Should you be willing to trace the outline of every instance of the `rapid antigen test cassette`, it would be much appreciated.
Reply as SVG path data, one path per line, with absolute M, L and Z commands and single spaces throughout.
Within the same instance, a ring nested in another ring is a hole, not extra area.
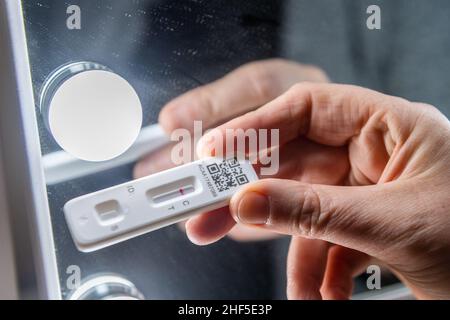
M 241 186 L 259 179 L 250 162 L 234 158 L 230 159 L 207 158 L 127 183 L 76 198 L 66 203 L 64 209 L 66 220 L 75 243 L 80 251 L 91 252 L 184 220 L 196 214 L 227 206 L 232 196 Z

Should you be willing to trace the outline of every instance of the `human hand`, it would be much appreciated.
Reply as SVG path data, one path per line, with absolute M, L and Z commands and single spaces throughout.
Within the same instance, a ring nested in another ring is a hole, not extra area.
M 214 214 L 208 213 L 190 219 L 186 226 L 188 235 L 195 243 L 204 243 L 204 233 L 211 239 L 221 234 L 236 221 L 243 225 L 293 236 L 288 259 L 288 294 L 289 298 L 344 299 L 351 297 L 352 279 L 374 258 L 386 264 L 412 291 L 419 298 L 450 298 L 450 122 L 433 106 L 412 102 L 353 86 L 303 83 L 296 85 L 276 99 L 257 109 L 220 126 L 202 138 L 199 144 L 199 153 L 203 156 L 215 155 L 217 146 L 227 145 L 214 140 L 218 132 L 225 138 L 225 129 L 280 129 L 280 170 L 275 179 L 265 179 L 243 187 L 232 199 L 230 205 L 231 215 L 214 222 Z
M 247 64 L 230 73 L 223 78 L 210 84 L 194 89 L 170 102 L 164 107 L 160 115 L 160 124 L 168 134 L 172 133 L 175 129 L 184 128 L 192 132 L 194 121 L 202 121 L 203 128 L 207 129 L 221 124 L 235 117 L 242 115 L 267 103 L 283 93 L 294 84 L 302 81 L 317 82 L 328 82 L 327 77 L 323 71 L 315 67 L 279 59 L 271 59 Z M 244 226 L 237 226 L 230 230 L 235 225 L 234 221 L 229 219 L 229 212 L 226 208 L 215 211 L 215 215 L 207 216 L 205 223 L 209 224 L 211 228 L 206 233 L 202 233 L 200 243 L 206 244 L 216 241 L 226 234 L 235 240 L 244 241 L 262 240 L 275 237 L 275 233 L 248 228 Z M 175 166 L 171 160 L 171 151 L 175 145 L 170 145 L 149 155 L 138 163 L 134 171 L 134 175 L 137 179 Z

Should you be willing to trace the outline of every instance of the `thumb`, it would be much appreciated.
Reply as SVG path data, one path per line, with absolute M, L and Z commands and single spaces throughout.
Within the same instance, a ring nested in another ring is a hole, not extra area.
M 352 187 L 313 185 L 290 180 L 265 179 L 246 186 L 233 197 L 230 203 L 230 211 L 237 222 L 256 226 L 285 234 L 294 235 L 323 240 L 361 251 L 380 258 L 379 252 L 387 253 L 386 248 L 391 248 L 393 243 L 397 245 L 400 237 L 405 237 L 410 227 L 411 216 L 407 214 L 412 202 L 406 206 L 399 202 L 399 193 L 405 194 L 398 185 L 394 183 L 382 185 Z M 418 230 L 416 225 L 412 230 Z

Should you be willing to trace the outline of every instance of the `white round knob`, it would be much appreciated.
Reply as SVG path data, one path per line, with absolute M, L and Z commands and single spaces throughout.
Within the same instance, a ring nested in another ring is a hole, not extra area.
M 46 91 L 52 96 L 42 99 L 49 105 L 40 109 L 46 112 L 47 124 L 55 140 L 65 151 L 82 160 L 98 162 L 110 160 L 124 153 L 135 141 L 139 134 L 142 124 L 142 107 L 139 97 L 131 85 L 123 78 L 105 68 L 101 70 L 89 70 L 76 73 L 67 77 L 67 71 L 59 72 L 60 77 L 53 77 L 54 83 L 52 89 Z M 52 84 L 46 87 L 51 88 Z

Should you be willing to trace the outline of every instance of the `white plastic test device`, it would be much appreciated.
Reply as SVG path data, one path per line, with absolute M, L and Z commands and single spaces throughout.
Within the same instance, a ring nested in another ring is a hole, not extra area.
M 234 193 L 242 186 L 259 179 L 250 162 L 244 160 L 230 159 L 207 158 L 127 183 L 76 198 L 66 203 L 64 209 L 66 220 L 75 243 L 79 250 L 85 252 L 91 252 L 184 220 L 196 214 L 220 208 L 226 206 Z

